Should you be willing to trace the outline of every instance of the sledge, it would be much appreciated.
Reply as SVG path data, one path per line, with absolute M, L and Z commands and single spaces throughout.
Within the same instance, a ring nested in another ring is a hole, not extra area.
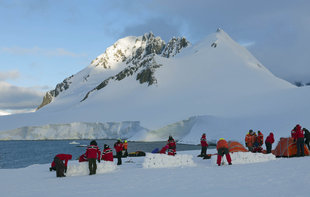
M 137 157 L 146 156 L 146 153 L 142 151 L 135 151 L 137 152 L 132 152 L 127 155 L 130 157 Z

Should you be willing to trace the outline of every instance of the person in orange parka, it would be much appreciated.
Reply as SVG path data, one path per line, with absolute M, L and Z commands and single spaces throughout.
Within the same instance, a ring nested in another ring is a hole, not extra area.
M 249 133 L 246 135 L 245 140 L 246 147 L 248 147 L 248 150 L 251 151 L 253 150 L 253 147 L 255 140 L 256 137 L 255 136 L 253 130 L 249 130 Z
M 231 158 L 229 152 L 228 145 L 227 141 L 223 138 L 220 138 L 218 142 L 217 143 L 217 152 L 218 150 L 217 163 L 219 167 L 221 164 L 221 160 L 225 153 L 227 161 L 230 164 L 228 165 L 232 165 L 231 160 Z
M 123 144 L 123 149 L 124 153 L 123 156 L 126 157 L 128 156 L 128 143 L 126 139 Z

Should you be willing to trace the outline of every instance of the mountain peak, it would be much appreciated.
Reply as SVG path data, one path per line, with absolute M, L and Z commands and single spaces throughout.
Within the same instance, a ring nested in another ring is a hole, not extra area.
M 85 100 L 91 92 L 102 89 L 103 88 L 113 81 L 119 81 L 132 75 L 136 75 L 136 80 L 141 83 L 146 83 L 150 85 L 157 82 L 153 74 L 155 69 L 160 67 L 161 65 L 157 63 L 154 57 L 159 56 L 166 58 L 173 57 L 190 44 L 184 37 L 178 38 L 173 37 L 167 44 L 160 37 L 156 37 L 152 32 L 150 32 L 138 37 L 130 36 L 120 39 L 111 46 L 107 48 L 105 52 L 92 61 L 89 67 L 80 72 L 81 79 L 77 81 L 82 81 L 86 83 L 92 79 L 96 75 L 101 75 L 99 83 L 95 80 L 91 80 L 98 85 L 89 90 L 83 100 Z M 62 82 L 62 83 L 57 84 L 56 88 L 48 92 L 44 98 L 42 104 L 37 108 L 39 109 L 53 101 L 54 98 L 58 96 L 61 92 L 66 91 L 70 86 L 73 80 L 77 80 L 78 76 L 76 76 L 72 79 L 73 75 Z

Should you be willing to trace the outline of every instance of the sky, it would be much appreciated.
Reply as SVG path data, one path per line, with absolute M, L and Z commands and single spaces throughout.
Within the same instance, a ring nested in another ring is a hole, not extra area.
M 304 83 L 310 83 L 309 55 L 310 47 L 310 1 L 304 0 L 263 0 L 259 1 L 249 0 L 128 0 L 90 0 L 86 1 L 78 0 L 0 0 L 0 115 L 33 111 L 41 102 L 46 92 L 52 89 L 66 78 L 85 68 L 94 59 L 119 39 L 128 36 L 139 36 L 148 32 L 152 32 L 166 41 L 173 37 L 185 36 L 193 45 L 220 27 L 236 41 L 245 47 L 275 75 L 291 82 L 300 81 Z

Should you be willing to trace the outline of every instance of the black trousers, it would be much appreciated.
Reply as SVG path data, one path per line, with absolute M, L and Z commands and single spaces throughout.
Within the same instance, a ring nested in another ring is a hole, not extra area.
M 272 144 L 270 143 L 266 143 L 266 148 L 267 154 L 270 153 L 271 153 L 272 148 Z
M 297 144 L 297 156 L 304 156 L 304 138 L 298 138 L 297 141 L 296 146 Z
M 305 142 L 305 143 L 307 146 L 310 151 L 310 143 L 309 145 L 310 140 L 306 139 Z
M 90 174 L 89 172 L 89 176 L 90 175 L 96 174 L 97 164 L 96 163 L 96 159 L 95 158 L 91 158 L 89 159 L 88 160 Z
M 206 146 L 202 146 L 201 149 L 201 156 L 206 156 L 207 152 L 207 147 Z
M 116 154 L 118 160 L 117 165 L 121 165 L 122 163 L 122 158 L 121 160 L 122 156 L 122 151 L 117 152 L 117 156 Z

